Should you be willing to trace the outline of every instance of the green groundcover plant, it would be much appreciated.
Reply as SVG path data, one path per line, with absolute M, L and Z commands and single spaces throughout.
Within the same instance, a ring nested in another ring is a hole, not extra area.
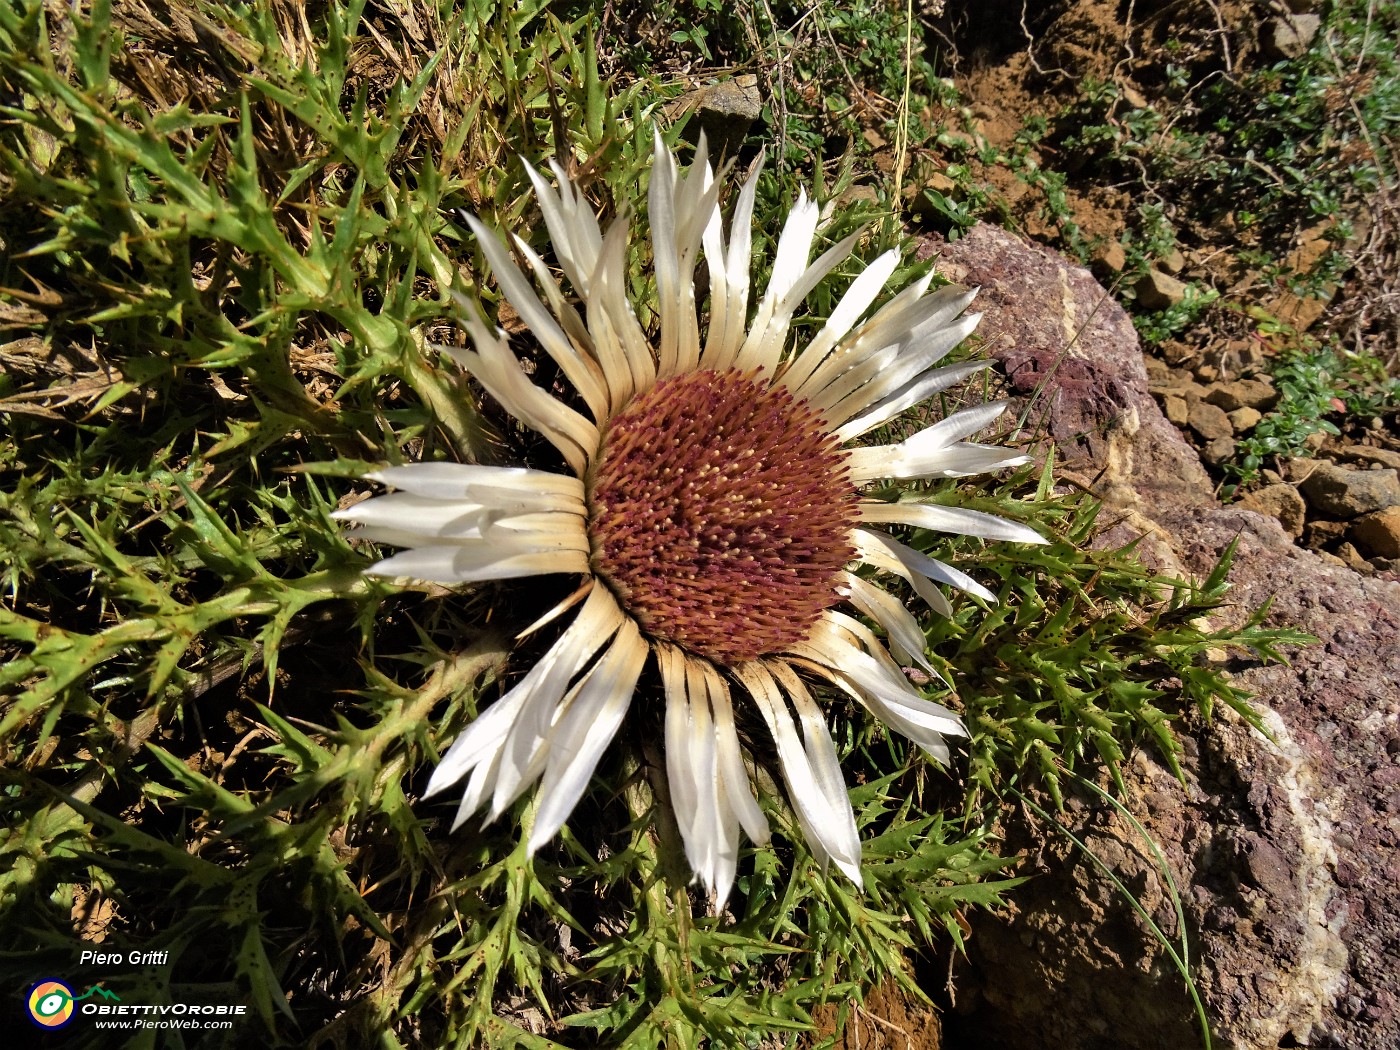
M 876 983 L 892 978 L 917 996 L 908 960 L 924 944 L 962 941 L 966 912 L 1001 905 L 1017 880 L 994 835 L 1003 794 L 1036 785 L 1057 802 L 1063 777 L 1117 770 L 1127 748 L 1143 740 L 1175 769 L 1174 717 L 1223 703 L 1250 719 L 1253 711 L 1205 654 L 1229 646 L 1271 659 L 1296 634 L 1264 627 L 1263 610 L 1228 632 L 1202 620 L 1225 601 L 1227 560 L 1201 584 L 1156 577 L 1125 550 L 1093 549 L 1096 503 L 1055 489 L 1050 460 L 974 485 L 951 478 L 872 490 L 873 498 L 968 508 L 1019 522 L 1048 541 L 1031 547 L 899 527 L 910 550 L 956 562 L 997 598 L 919 619 L 932 673 L 915 675 L 924 700 L 958 710 L 969 737 L 942 768 L 834 691 L 819 693 L 863 849 L 849 877 L 816 861 L 778 781 L 780 765 L 753 712 L 737 713 L 772 843 L 741 850 L 724 910 L 693 885 L 666 786 L 660 682 L 643 676 L 632 711 L 558 838 L 530 851 L 537 801 L 528 791 L 487 827 L 450 833 L 456 806 L 422 799 L 433 769 L 453 739 L 515 681 L 547 643 L 515 638 L 561 597 L 512 580 L 454 589 L 366 576 L 383 551 L 346 539 L 332 515 L 373 488 L 359 478 L 382 464 L 440 460 L 549 466 L 550 450 L 431 348 L 459 344 L 454 288 L 517 331 L 459 208 L 542 249 L 546 240 L 520 157 L 563 157 L 588 198 L 612 209 L 643 208 L 663 88 L 643 80 L 621 89 L 600 82 L 584 19 L 563 22 L 544 4 L 403 7 L 99 3 L 79 12 L 23 1 L 0 6 L 0 412 L 7 423 L 0 445 L 0 746 L 6 818 L 0 834 L 0 964 L 14 1002 L 45 976 L 141 1005 L 214 1004 L 247 1009 L 230 1030 L 149 1029 L 123 1034 L 130 1046 L 760 1046 L 805 1039 L 819 1006 L 844 1014 Z M 808 298 L 816 327 L 895 235 L 865 234 Z M 769 170 L 755 181 L 755 257 L 768 259 L 798 183 Z M 658 292 L 644 239 L 626 245 L 627 296 L 650 331 Z M 65 1046 L 113 1045 L 83 1014 L 65 1031 Z M 540 383 L 554 383 L 549 359 L 520 334 L 515 344 Z M 94 946 L 145 962 L 103 968 L 79 962 Z M 862 217 L 836 215 L 820 237 L 835 242 L 856 231 Z M 877 433 L 898 441 L 926 405 Z M 929 419 L 958 407 L 950 393 Z

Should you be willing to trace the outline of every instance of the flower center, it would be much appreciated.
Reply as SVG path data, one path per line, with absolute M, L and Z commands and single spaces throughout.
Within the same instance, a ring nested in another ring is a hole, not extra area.
M 594 568 L 648 633 L 725 665 L 780 651 L 805 638 L 817 615 L 840 600 L 835 590 L 839 573 L 854 556 L 849 532 L 856 521 L 856 496 L 841 452 L 818 412 L 780 387 L 770 387 L 749 374 L 733 371 L 696 371 L 665 380 L 636 398 L 610 421 L 591 488 L 590 519 Z

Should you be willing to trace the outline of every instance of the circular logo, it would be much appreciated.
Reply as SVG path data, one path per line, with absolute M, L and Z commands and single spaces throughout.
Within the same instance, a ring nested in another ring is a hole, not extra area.
M 33 986 L 28 997 L 27 1004 L 30 1017 L 37 1024 L 46 1028 L 59 1028 L 69 1023 L 75 1013 L 73 991 L 62 982 L 50 979 L 41 981 Z

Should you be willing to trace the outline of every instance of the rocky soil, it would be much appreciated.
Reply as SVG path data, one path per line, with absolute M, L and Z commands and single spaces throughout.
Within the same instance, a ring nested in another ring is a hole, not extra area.
M 949 277 L 981 288 L 982 338 L 1065 461 L 1065 477 L 1094 489 L 1118 524 L 1097 541 L 1113 546 L 1144 535 L 1143 556 L 1170 572 L 1203 575 L 1236 539 L 1234 616 L 1272 599 L 1274 620 L 1312 632 L 1321 642 L 1296 653 L 1292 667 L 1231 666 L 1240 684 L 1254 692 L 1272 740 L 1226 718 L 1187 727 L 1186 790 L 1147 753 L 1133 760 L 1130 807 L 1166 856 L 1183 901 L 1186 928 L 1200 962 L 1197 979 L 1220 1046 L 1248 1050 L 1289 1046 L 1388 1050 L 1400 1044 L 1400 596 L 1400 578 L 1384 553 L 1358 573 L 1343 557 L 1300 547 L 1296 531 L 1336 521 L 1347 544 L 1384 535 L 1363 524 L 1395 514 L 1395 469 L 1359 451 L 1343 462 L 1309 462 L 1310 474 L 1273 483 L 1297 496 L 1287 521 L 1270 510 L 1218 504 L 1200 454 L 1160 409 L 1140 347 L 1130 321 L 1089 272 L 1006 231 L 980 225 L 959 242 L 928 245 Z M 1014 915 L 978 924 L 958 980 L 945 1047 L 1171 1050 L 1200 1044 L 1189 1000 L 1177 973 L 1130 907 L 1084 855 L 1021 812 L 1005 819 L 1009 845 L 1027 850 L 1025 873 L 1038 876 L 1016 894 Z M 1064 820 L 1143 902 L 1170 937 L 1180 930 L 1145 844 L 1126 821 L 1087 796 L 1072 802 Z M 1190 404 L 1229 415 L 1263 392 L 1247 383 L 1208 386 Z

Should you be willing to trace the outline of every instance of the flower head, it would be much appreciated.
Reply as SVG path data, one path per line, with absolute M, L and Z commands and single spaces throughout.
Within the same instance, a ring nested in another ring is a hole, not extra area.
M 998 416 L 1002 403 L 961 410 L 897 444 L 847 447 L 850 442 L 986 365 L 938 363 L 976 326 L 969 292 L 948 286 L 928 295 L 928 277 L 869 311 L 896 268 L 897 252 L 886 252 L 856 277 L 814 338 L 789 351 L 789 323 L 805 298 L 856 246 L 852 235 L 810 262 L 819 210 L 803 193 L 781 229 L 768 287 L 749 316 L 750 233 L 758 171 L 742 185 L 726 239 L 713 172 L 702 151 L 683 177 L 658 138 L 648 197 L 660 329 L 651 337 L 627 300 L 627 218 L 603 230 L 583 196 L 556 165 L 557 189 L 530 169 L 560 269 L 585 308 L 580 315 L 541 257 L 516 237 L 542 299 L 495 233 L 469 219 L 504 294 L 577 392 L 582 412 L 531 383 L 501 332 L 488 327 L 468 304 L 466 323 L 473 350 L 444 349 L 507 410 L 557 448 L 571 473 L 439 462 L 390 467 L 370 476 L 397 490 L 339 513 L 367 538 L 407 549 L 370 569 L 376 574 L 452 584 L 565 573 L 585 579 L 550 615 L 562 615 L 581 602 L 570 625 L 522 679 L 460 734 L 431 779 L 429 795 L 465 781 L 455 826 L 483 807 L 493 820 L 538 780 L 539 804 L 528 845 L 532 851 L 557 833 L 586 788 L 601 755 L 618 731 L 648 660 L 654 659 L 665 693 L 665 757 L 670 791 L 691 868 L 722 903 L 734 880 L 741 827 L 755 843 L 767 841 L 768 825 L 752 791 L 736 726 L 735 699 L 756 709 L 772 734 L 795 815 L 814 854 L 859 881 L 860 842 L 832 740 L 808 684 L 815 678 L 842 690 L 942 763 L 950 758 L 945 738 L 965 735 L 958 716 L 913 690 L 899 664 L 925 662 L 923 630 L 902 603 L 851 566 L 900 577 L 937 613 L 952 611 L 938 583 L 993 601 L 993 595 L 968 576 L 897 541 L 879 526 L 896 523 L 997 540 L 1042 542 L 1029 528 L 984 513 L 917 502 L 884 502 L 861 495 L 872 480 L 968 476 L 1026 462 L 1016 451 L 963 441 Z M 693 276 L 702 253 L 710 273 L 703 341 Z M 879 625 L 884 642 L 846 607 Z

